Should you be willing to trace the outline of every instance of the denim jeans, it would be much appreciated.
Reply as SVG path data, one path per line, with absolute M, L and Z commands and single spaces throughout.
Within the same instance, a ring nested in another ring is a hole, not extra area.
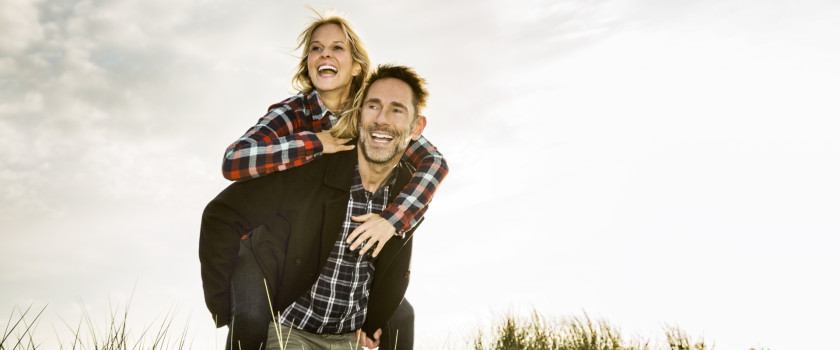
M 249 246 L 244 239 L 240 245 L 239 255 L 231 279 L 231 311 L 232 319 L 226 343 L 226 350 L 238 350 L 265 349 L 268 327 L 274 320 L 269 304 L 264 278 L 276 278 L 276 276 L 264 276 Z M 393 350 L 396 343 L 396 350 L 413 350 L 414 313 L 413 308 L 404 298 L 395 312 L 388 321 L 381 335 L 379 349 L 386 350 Z M 267 282 L 273 285 L 273 280 Z
M 231 311 L 232 318 L 226 343 L 226 350 L 245 350 L 265 348 L 267 325 L 273 321 L 273 316 L 270 308 L 263 274 L 249 246 L 244 239 L 240 245 L 239 255 L 231 279 Z

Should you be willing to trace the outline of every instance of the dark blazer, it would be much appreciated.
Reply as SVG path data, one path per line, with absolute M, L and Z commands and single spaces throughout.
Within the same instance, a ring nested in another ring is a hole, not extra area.
M 325 155 L 309 164 L 244 182 L 233 183 L 208 204 L 203 213 L 199 245 L 199 254 L 205 301 L 219 328 L 230 323 L 230 281 L 243 233 L 252 233 L 251 245 L 258 262 L 265 276 L 276 276 L 274 285 L 270 285 L 273 314 L 283 310 L 309 290 L 318 277 L 341 231 L 357 162 L 357 152 L 354 150 Z M 383 327 L 403 298 L 408 285 L 413 232 L 419 224 L 402 238 L 396 237 L 389 240 L 375 261 L 375 272 L 369 297 L 367 318 L 362 328 L 368 335 Z M 414 168 L 402 161 L 395 167 L 396 181 L 391 202 L 410 179 Z

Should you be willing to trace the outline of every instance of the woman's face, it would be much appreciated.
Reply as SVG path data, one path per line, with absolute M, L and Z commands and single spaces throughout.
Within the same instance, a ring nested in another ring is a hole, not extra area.
M 329 23 L 320 26 L 313 32 L 311 44 L 308 48 L 308 66 L 309 76 L 314 86 L 320 94 L 329 93 L 336 93 L 345 94 L 341 99 L 346 99 L 353 78 L 361 72 L 361 65 L 353 60 L 351 48 L 343 31 L 338 24 Z

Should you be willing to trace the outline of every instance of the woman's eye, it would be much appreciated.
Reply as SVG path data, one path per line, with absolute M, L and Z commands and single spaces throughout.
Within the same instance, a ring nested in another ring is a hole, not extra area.
M 334 45 L 333 50 L 340 51 L 344 49 L 342 46 L 335 46 Z
M 322 48 L 317 46 L 313 46 L 311 49 L 311 51 L 315 51 L 316 52 L 321 50 Z

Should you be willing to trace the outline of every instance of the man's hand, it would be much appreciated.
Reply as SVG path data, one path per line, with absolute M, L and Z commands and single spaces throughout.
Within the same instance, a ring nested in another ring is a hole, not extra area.
M 373 334 L 373 339 L 369 338 L 368 337 L 365 332 L 360 329 L 356 331 L 356 336 L 359 341 L 359 345 L 371 349 L 378 347 L 380 343 L 380 339 L 382 331 L 383 330 L 379 329 Z
M 335 153 L 343 151 L 352 150 L 356 145 L 346 145 L 344 144 L 351 140 L 350 138 L 334 138 L 329 131 L 323 131 L 321 132 L 315 133 L 316 136 L 322 144 L 323 148 L 323 154 L 328 154 Z
M 356 222 L 364 222 L 351 232 L 346 242 L 351 244 L 350 251 L 354 250 L 367 240 L 367 244 L 365 244 L 359 252 L 360 256 L 364 254 L 376 243 L 376 248 L 371 256 L 376 257 L 390 238 L 393 237 L 396 231 L 392 225 L 378 214 L 369 213 L 361 216 L 354 216 L 350 218 Z

